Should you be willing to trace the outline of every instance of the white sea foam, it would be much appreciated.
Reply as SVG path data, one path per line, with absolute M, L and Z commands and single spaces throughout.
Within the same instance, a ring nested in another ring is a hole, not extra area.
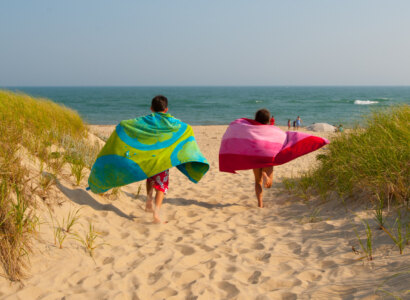
M 364 100 L 356 100 L 355 99 L 354 104 L 359 105 L 368 105 L 380 103 L 378 101 Z
M 264 101 L 256 100 L 255 103 L 262 103 Z

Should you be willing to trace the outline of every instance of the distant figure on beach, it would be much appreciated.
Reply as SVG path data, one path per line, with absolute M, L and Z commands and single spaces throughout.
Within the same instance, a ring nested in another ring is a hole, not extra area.
M 337 129 L 339 133 L 340 132 L 343 132 L 344 129 L 342 124 L 340 124 Z
M 270 120 L 269 124 L 271 125 L 275 125 L 275 119 L 273 115 L 272 115 L 270 119 Z
M 296 120 L 294 120 L 293 123 L 293 130 L 297 129 L 296 128 Z
M 290 130 L 291 126 L 291 121 L 292 120 L 288 119 L 288 130 Z
M 191 126 L 171 116 L 168 112 L 168 100 L 165 96 L 159 95 L 152 98 L 151 107 L 152 114 L 142 117 L 121 121 L 105 144 L 92 168 L 88 182 L 91 190 L 95 193 L 103 193 L 112 188 L 125 185 L 146 179 L 146 185 L 147 197 L 145 207 L 145 211 L 153 213 L 153 223 L 164 223 L 160 216 L 160 209 L 169 184 L 169 169 L 175 167 L 196 184 L 209 169 L 209 164 L 200 151 L 195 139 Z M 153 191 L 156 190 L 154 199 Z
M 296 129 L 299 130 L 299 128 L 301 125 L 302 121 L 299 115 L 296 120 Z

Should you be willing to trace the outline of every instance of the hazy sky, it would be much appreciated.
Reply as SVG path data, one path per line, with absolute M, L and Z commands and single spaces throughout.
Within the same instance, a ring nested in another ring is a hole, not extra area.
M 40 85 L 44 86 L 125 85 L 347 85 L 410 85 L 410 1 L 360 0 L 197 0 L 110 0 L 0 0 L 0 86 Z

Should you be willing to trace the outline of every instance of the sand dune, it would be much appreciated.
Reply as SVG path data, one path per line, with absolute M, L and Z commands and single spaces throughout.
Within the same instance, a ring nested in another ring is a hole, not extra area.
M 124 187 L 117 200 L 86 192 L 86 178 L 79 187 L 73 186 L 68 174 L 59 180 L 54 192 L 55 204 L 53 208 L 56 221 L 61 221 L 69 212 L 80 208 L 80 222 L 73 227 L 80 237 L 85 235 L 90 221 L 100 234 L 93 258 L 88 255 L 80 242 L 70 237 L 65 240 L 61 250 L 54 245 L 52 220 L 44 205 L 40 207 L 42 224 L 31 260 L 31 276 L 21 283 L 10 283 L 5 279 L 0 279 L 0 294 L 2 299 L 267 299 L 381 299 L 384 295 L 378 288 L 397 293 L 410 288 L 410 257 L 408 247 L 402 256 L 381 231 L 374 230 L 375 248 L 374 261 L 358 260 L 359 256 L 352 251 L 352 246 L 360 250 L 354 230 L 355 226 L 364 235 L 359 217 L 371 219 L 371 211 L 363 210 L 362 206 L 344 205 L 335 199 L 326 203 L 314 199 L 307 204 L 282 190 L 281 179 L 285 177 L 298 176 L 315 164 L 317 151 L 274 169 L 274 183 L 272 189 L 264 191 L 265 208 L 259 210 L 253 189 L 253 173 L 246 170 L 235 175 L 218 172 L 218 153 L 220 141 L 227 126 L 195 126 L 194 130 L 199 146 L 211 164 L 211 169 L 199 184 L 192 184 L 175 168 L 170 171 L 170 189 L 162 208 L 163 218 L 169 221 L 163 225 L 152 225 L 152 214 L 144 212 L 145 194 L 145 183 L 137 183 Z M 92 126 L 90 130 L 106 137 L 113 130 L 113 126 Z M 311 133 L 329 138 L 332 133 Z M 141 185 L 141 194 L 136 195 Z

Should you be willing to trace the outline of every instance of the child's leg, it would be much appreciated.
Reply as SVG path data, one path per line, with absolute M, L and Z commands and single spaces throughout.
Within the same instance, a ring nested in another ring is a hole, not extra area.
M 160 210 L 163 200 L 164 196 L 164 192 L 159 190 L 156 191 L 155 202 L 155 207 L 153 211 L 154 224 L 155 223 L 162 223 L 162 221 L 160 218 Z
M 264 187 L 266 188 L 270 188 L 272 186 L 273 178 L 273 166 L 269 167 L 262 168 L 262 175 L 264 183 Z
M 255 180 L 255 192 L 258 203 L 258 207 L 262 208 L 263 206 L 263 195 L 262 180 L 263 182 L 262 173 L 262 169 L 253 169 Z
M 147 195 L 146 206 L 145 211 L 148 212 L 153 212 L 153 185 L 151 181 L 147 180 L 146 181 L 146 185 Z
M 150 183 L 150 187 L 149 188 L 147 184 L 147 189 L 150 188 L 151 194 L 151 210 L 153 213 L 154 223 L 163 223 L 160 218 L 160 210 L 164 197 L 164 196 L 168 189 L 169 179 L 169 172 L 170 171 L 166 170 L 148 179 L 149 183 Z M 155 201 L 155 207 L 152 211 L 152 192 L 154 188 L 156 190 Z

